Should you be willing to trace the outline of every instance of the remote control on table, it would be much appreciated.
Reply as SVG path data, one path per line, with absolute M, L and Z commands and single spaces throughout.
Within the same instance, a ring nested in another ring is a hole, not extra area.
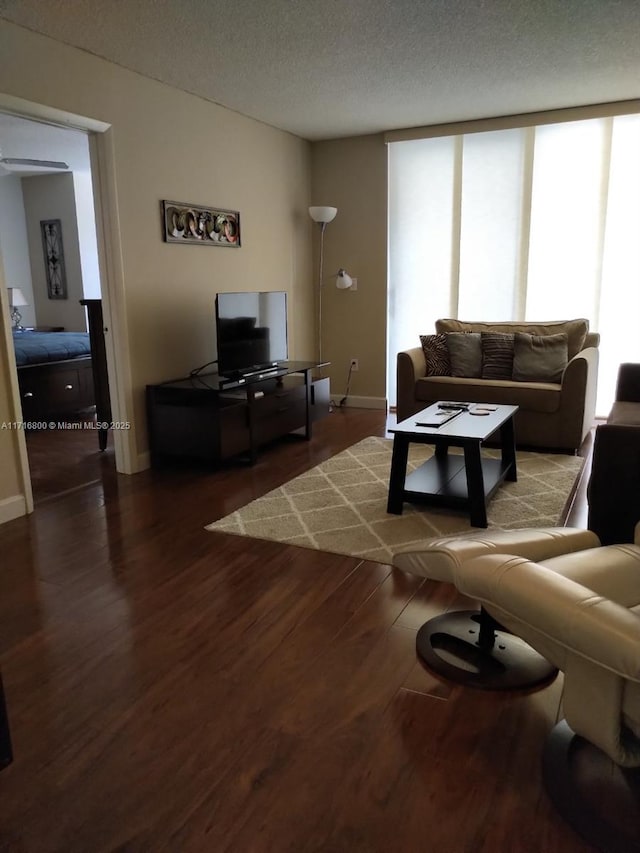
M 437 406 L 441 409 L 462 410 L 467 410 L 469 407 L 469 403 L 453 402 L 446 401 L 444 402 L 439 402 Z

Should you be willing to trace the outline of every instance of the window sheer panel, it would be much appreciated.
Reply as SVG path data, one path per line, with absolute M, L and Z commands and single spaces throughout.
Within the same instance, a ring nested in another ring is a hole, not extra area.
M 463 319 L 511 320 L 516 318 L 519 299 L 525 284 L 520 275 L 520 259 L 522 248 L 522 208 L 525 173 L 525 129 L 473 134 L 465 137 L 463 151 L 459 302 L 457 316 Z
M 408 142 L 389 146 L 389 170 L 388 249 L 389 267 L 388 310 L 387 397 L 392 406 L 396 400 L 396 358 L 399 351 L 420 345 L 419 335 L 433 332 L 435 319 L 451 314 L 452 266 L 452 240 L 454 197 L 454 168 L 455 140 L 450 137 Z
M 638 329 L 640 314 L 640 116 L 634 115 L 614 118 L 613 125 L 606 226 L 605 231 L 601 294 L 598 330 L 601 334 L 599 386 L 596 411 L 598 415 L 607 416 L 613 402 L 619 364 L 625 362 L 640 362 L 640 336 Z
M 605 119 L 536 128 L 526 308 L 526 320 L 566 319 L 584 316 L 593 324 L 596 319 L 594 292 L 600 289 L 602 219 L 606 211 L 606 200 L 603 195 L 603 168 L 608 168 L 608 163 L 603 163 L 603 152 L 607 139 Z

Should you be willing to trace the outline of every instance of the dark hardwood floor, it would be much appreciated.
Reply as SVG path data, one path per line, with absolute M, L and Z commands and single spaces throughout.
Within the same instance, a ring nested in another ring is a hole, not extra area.
M 40 430 L 26 432 L 26 441 L 34 503 L 39 504 L 51 498 L 92 483 L 99 483 L 104 476 L 108 476 L 115 471 L 115 459 L 112 439 L 109 435 L 106 451 L 100 452 L 97 431 L 88 428 L 76 429 L 75 427 L 90 423 L 95 423 L 95 415 L 86 415 L 82 419 L 62 421 L 68 423 L 69 429 Z
M 125 478 L 106 466 L 100 481 L 43 502 L 31 516 L 0 526 L 0 661 L 12 729 L 15 762 L 0 773 L 0 850 L 18 853 L 242 853 L 324 851 L 516 853 L 576 853 L 590 849 L 557 817 L 541 786 L 542 743 L 559 714 L 562 680 L 534 693 L 491 694 L 442 683 L 415 661 L 415 633 L 429 615 L 466 603 L 452 587 L 406 575 L 377 563 L 203 530 L 206 525 L 370 434 L 385 434 L 384 413 L 344 409 L 317 424 L 312 442 L 284 441 L 267 449 L 254 467 L 230 466 L 222 470 L 167 468 Z M 584 483 L 576 496 L 569 522 L 581 526 L 584 514 Z

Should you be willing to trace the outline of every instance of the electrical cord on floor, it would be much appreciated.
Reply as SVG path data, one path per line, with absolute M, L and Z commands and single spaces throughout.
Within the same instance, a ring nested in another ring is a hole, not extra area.
M 330 402 L 330 406 L 333 408 L 341 408 L 345 405 L 350 389 L 350 384 L 353 371 L 353 364 L 350 364 L 347 380 L 346 388 L 345 393 L 337 404 L 333 399 Z

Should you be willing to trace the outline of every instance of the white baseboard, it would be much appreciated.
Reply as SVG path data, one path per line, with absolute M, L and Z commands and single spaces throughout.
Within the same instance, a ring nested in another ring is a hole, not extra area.
M 344 407 L 363 408 L 367 409 L 384 410 L 386 411 L 387 407 L 387 403 L 386 398 L 369 397 L 349 395 L 344 403 Z M 336 402 L 342 398 L 343 394 L 332 395 L 331 398 L 336 401 Z
M 0 524 L 2 524 L 27 514 L 27 506 L 25 496 L 21 494 L 9 497 L 0 501 Z

